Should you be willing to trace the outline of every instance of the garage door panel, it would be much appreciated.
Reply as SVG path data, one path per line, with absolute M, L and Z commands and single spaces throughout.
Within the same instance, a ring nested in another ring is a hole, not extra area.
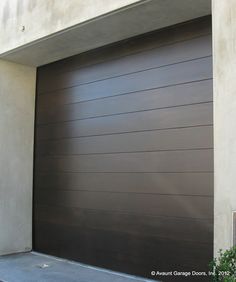
M 79 92 L 81 97 L 84 99 L 93 99 L 103 97 L 118 95 L 131 92 L 150 89 L 160 87 L 165 87 L 171 85 L 206 79 L 212 78 L 212 57 L 210 56 L 199 59 L 196 59 L 185 62 L 180 63 L 153 69 L 149 69 L 142 71 L 122 76 L 77 86 L 67 89 L 63 90 L 59 90 L 58 94 L 59 93 L 67 91 L 68 95 L 72 90 L 72 93 Z M 51 95 L 50 93 L 47 95 Z
M 177 246 L 175 240 L 169 240 L 167 241 L 154 238 L 136 237 L 121 233 L 116 233 L 88 230 L 79 229 L 73 226 L 67 229 L 67 232 L 59 226 L 53 226 L 58 235 L 57 238 L 52 239 L 52 235 L 48 238 L 47 234 L 53 233 L 52 226 L 43 223 L 39 223 L 43 234 L 43 243 L 45 248 L 48 248 L 49 253 L 53 252 L 52 246 L 56 249 L 57 245 L 61 245 L 62 248 L 67 250 L 67 256 L 71 256 L 72 259 L 79 255 L 82 260 L 88 262 L 93 253 L 93 250 L 96 250 L 96 255 L 94 261 L 95 266 L 98 259 L 102 262 L 104 267 L 111 263 L 110 269 L 117 269 L 117 264 L 123 269 L 121 262 L 125 263 L 127 265 L 126 272 L 131 273 L 140 269 L 140 275 L 147 277 L 151 270 L 155 269 L 157 263 L 160 267 L 158 270 L 166 271 L 166 260 L 161 258 L 167 253 L 172 255 L 169 261 L 169 265 L 168 269 L 189 270 L 193 270 L 197 262 L 199 265 L 199 269 L 204 270 L 204 265 L 207 264 L 207 253 L 212 251 L 210 247 L 206 244 L 201 244 L 181 242 Z M 72 240 L 73 246 L 66 247 L 66 243 L 68 240 Z M 178 258 L 181 257 L 181 261 L 183 261 L 186 267 L 185 269 Z M 143 262 L 141 265 L 140 262 L 139 257 L 143 257 Z M 190 261 L 188 259 L 189 255 L 194 258 Z M 126 243 L 130 247 L 125 249 Z M 155 248 L 156 252 L 151 251 Z M 75 238 L 74 234 L 78 234 Z M 159 254 L 158 258 L 155 254 Z
M 198 126 L 200 127 L 195 127 L 176 129 L 172 129 L 156 131 L 138 132 L 116 135 L 97 136 L 66 139 L 55 141 L 42 141 L 37 144 L 36 150 L 38 155 L 65 155 L 103 153 L 131 152 L 148 151 L 168 150 L 191 149 L 200 149 L 213 148 L 213 142 L 212 133 L 213 129 L 212 126 Z
M 133 153 L 104 154 L 100 154 L 64 156 L 47 156 L 36 159 L 36 165 L 41 168 L 40 171 L 45 172 L 49 171 L 60 172 L 190 172 L 194 171 L 199 172 L 205 171 L 207 172 L 212 171 L 213 163 L 213 149 L 205 149 L 203 150 L 186 150 L 157 152 Z
M 116 112 L 121 112 L 120 107 L 122 104 L 122 112 L 136 110 L 144 108 L 150 108 L 150 103 L 154 103 L 158 108 L 163 107 L 201 102 L 212 100 L 212 86 L 211 88 L 212 81 L 210 78 L 205 80 L 189 82 L 182 84 L 157 88 L 150 90 L 141 90 L 131 93 L 113 96 L 108 95 L 104 97 L 103 96 L 96 98 L 86 97 L 82 97 L 80 92 L 73 88 L 53 93 L 49 95 L 42 95 L 37 97 L 38 108 L 36 109 L 38 114 L 38 123 L 45 123 L 46 119 L 45 115 L 49 115 L 51 121 L 57 121 L 57 116 L 63 120 L 63 116 L 59 117 L 59 113 L 62 115 L 74 107 L 79 107 L 81 118 L 92 116 L 105 114 L 111 113 L 110 107 Z M 132 103 L 124 103 L 125 98 L 129 101 L 132 100 Z M 68 105 L 64 107 L 57 107 L 57 105 Z
M 156 108 L 162 108 L 206 102 L 212 101 L 212 80 L 206 80 L 187 84 L 158 89 L 137 92 L 119 96 L 112 97 L 108 97 L 105 99 L 93 100 L 85 102 L 80 102 L 56 107 L 54 103 L 52 104 L 47 101 L 46 108 L 42 107 L 38 108 L 37 123 L 42 124 L 54 123 L 79 119 L 99 117 L 99 116 L 119 114 Z
M 213 196 L 213 172 L 187 173 L 119 173 L 54 173 L 50 172 L 48 173 L 37 173 L 35 176 L 35 189 L 39 190 L 43 189 L 50 190 L 60 189 L 65 191 L 69 190 L 90 191 L 100 192 L 99 191 L 111 192 L 142 193 L 168 194 L 198 195 Z
M 139 215 L 125 213 L 121 213 L 113 211 L 103 211 L 91 209 L 92 210 L 87 209 L 63 207 L 54 207 L 38 204 L 36 207 L 36 215 L 35 220 L 47 223 L 69 226 L 74 225 L 81 229 L 85 228 L 111 231 L 116 232 L 124 232 L 134 236 L 141 234 L 144 236 L 154 236 L 163 239 L 178 240 L 203 243 L 208 243 L 212 235 L 212 219 L 198 219 L 194 220 L 187 218 L 183 218 L 159 216 L 157 221 L 155 216 Z
M 130 132 L 152 130 L 160 129 L 184 127 L 204 125 L 212 125 L 213 121 L 212 112 L 212 102 L 206 103 L 193 105 L 145 111 L 141 111 L 136 113 L 132 113 L 89 119 L 68 122 L 61 126 L 60 124 L 52 125 L 46 125 L 37 127 L 37 134 L 39 140 L 46 140 L 62 138 L 108 134 L 112 134 L 126 132 Z
M 159 195 L 137 194 L 115 193 L 76 191 L 55 191 L 40 190 L 36 192 L 36 196 L 38 199 L 38 204 L 42 205 L 42 204 L 54 206 L 76 208 L 84 208 L 97 210 L 114 211 L 140 215 L 140 214 L 147 215 L 184 217 L 198 219 L 211 218 L 213 205 L 213 199 L 209 197 L 176 195 Z
M 59 74 L 54 77 L 50 76 L 47 80 L 47 77 L 40 85 L 38 91 L 39 95 L 44 92 L 53 91 L 57 89 L 66 88 L 109 78 L 123 75 L 147 69 L 160 67 L 165 65 L 177 63 L 202 57 L 211 56 L 211 36 L 209 35 L 181 42 L 180 42 L 167 46 L 159 47 L 161 48 L 146 51 L 136 54 L 102 63 L 98 65 L 93 65 L 86 68 L 80 68 L 76 70 Z
M 145 258 L 149 258 L 155 259 L 155 255 L 150 251 L 153 247 L 158 251 L 171 250 L 171 246 L 173 248 L 176 242 L 173 238 L 172 240 L 153 236 L 148 241 L 146 236 L 142 234 L 132 238 L 132 234 L 124 232 L 114 232 L 110 230 L 101 230 L 86 228 L 80 228 L 76 226 L 72 226 L 68 225 L 67 233 L 65 229 L 61 229 L 59 225 L 54 224 L 54 225 L 41 222 L 38 223 L 46 228 L 46 225 L 50 231 L 53 225 L 55 229 L 56 228 L 62 231 L 58 233 L 58 241 L 66 242 L 65 239 L 70 240 L 70 237 L 74 242 L 74 247 L 78 247 L 77 252 L 89 252 L 94 249 L 98 252 L 103 252 L 108 255 L 111 252 L 116 252 L 116 254 L 125 254 L 129 256 L 133 256 L 138 263 L 139 261 L 137 256 L 141 255 L 146 257 Z M 195 259 L 203 258 L 202 253 L 197 249 L 192 247 L 194 243 L 200 247 L 204 247 L 207 248 L 207 244 L 198 242 L 199 243 L 188 241 L 182 241 L 177 248 L 175 247 L 176 252 L 174 258 L 180 255 L 181 247 L 183 253 L 181 257 L 187 258 L 190 253 L 195 254 Z M 131 248 L 125 249 L 125 240 Z M 170 242 L 167 247 L 162 246 L 168 241 Z M 76 233 L 78 239 L 76 241 Z M 82 241 L 84 243 L 84 249 Z M 61 238 L 66 237 L 63 239 Z

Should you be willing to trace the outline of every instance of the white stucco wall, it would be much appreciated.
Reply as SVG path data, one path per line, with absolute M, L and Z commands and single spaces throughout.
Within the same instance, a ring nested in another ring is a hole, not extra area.
M 32 248 L 32 195 L 33 147 L 35 84 L 36 72 L 35 68 L 15 64 L 0 60 L 0 255 L 9 253 L 27 251 Z
M 214 156 L 215 164 L 215 216 L 214 232 L 215 240 L 215 255 L 220 248 L 224 249 L 229 248 L 232 244 L 232 211 L 236 209 L 236 0 L 230 0 L 224 1 L 220 0 L 213 0 L 213 28 L 214 82 L 214 142 L 215 152 Z
M 123 7 L 141 1 L 139 0 L 68 0 L 2 0 L 0 3 L 0 20 L 1 24 L 0 33 L 0 54 L 28 43 L 47 36 L 70 27 L 87 21 Z M 22 32 L 22 26 L 25 26 L 25 30 Z

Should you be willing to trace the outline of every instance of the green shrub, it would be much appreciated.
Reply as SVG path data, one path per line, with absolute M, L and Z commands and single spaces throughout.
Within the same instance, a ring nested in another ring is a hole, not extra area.
M 215 282 L 236 282 L 236 246 L 235 246 L 230 249 L 223 252 L 221 249 L 219 252 L 219 256 L 213 260 L 210 264 L 210 268 L 212 273 L 213 273 L 212 277 L 212 281 Z

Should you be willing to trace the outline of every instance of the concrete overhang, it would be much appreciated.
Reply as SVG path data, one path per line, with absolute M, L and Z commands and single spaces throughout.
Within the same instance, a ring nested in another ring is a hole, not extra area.
M 96 48 L 148 32 L 191 20 L 197 18 L 211 14 L 211 0 L 144 0 L 114 11 L 63 30 L 14 49 L 4 53 L 0 54 L 0 58 L 22 64 L 33 66 L 39 66 Z

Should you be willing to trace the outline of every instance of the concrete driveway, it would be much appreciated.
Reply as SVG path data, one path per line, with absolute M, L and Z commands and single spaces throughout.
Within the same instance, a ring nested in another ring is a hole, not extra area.
M 0 281 L 5 282 L 133 282 L 137 281 L 138 282 L 151 281 L 153 280 L 144 279 L 137 277 L 114 272 L 85 265 L 70 261 L 32 252 L 32 253 L 17 254 L 0 257 Z

